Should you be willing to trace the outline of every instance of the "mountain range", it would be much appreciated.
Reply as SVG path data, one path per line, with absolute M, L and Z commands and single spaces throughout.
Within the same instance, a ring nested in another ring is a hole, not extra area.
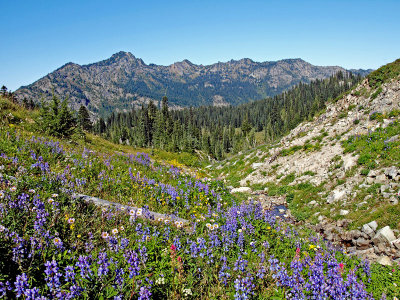
M 68 97 L 70 106 L 77 110 L 81 104 L 86 105 L 93 115 L 106 115 L 115 110 L 124 110 L 136 107 L 151 100 L 160 101 L 163 96 L 168 96 L 171 108 L 178 108 L 190 106 L 212 105 L 216 106 L 235 105 L 276 95 L 301 82 L 307 83 L 313 80 L 326 78 L 340 71 L 344 72 L 349 71 L 363 75 L 367 74 L 372 70 L 347 70 L 338 66 L 315 66 L 301 59 L 287 59 L 276 61 L 256 62 L 248 58 L 217 63 L 209 65 L 195 65 L 187 59 L 167 66 L 152 64 L 147 64 L 141 59 L 128 52 L 121 51 L 102 61 L 86 65 L 80 65 L 73 63 L 68 63 L 33 83 L 27 86 L 23 86 L 14 93 L 20 99 L 27 98 L 38 102 L 42 98 L 50 98 L 53 93 L 61 98 Z

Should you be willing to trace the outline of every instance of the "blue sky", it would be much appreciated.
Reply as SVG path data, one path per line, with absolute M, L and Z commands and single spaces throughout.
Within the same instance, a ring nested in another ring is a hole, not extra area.
M 268 61 L 289 58 L 301 58 L 315 65 L 338 65 L 348 68 L 376 68 L 400 57 L 400 0 L 362 1 L 355 0 L 337 1 L 324 0 L 314 1 L 250 1 L 217 1 L 200 0 L 170 1 L 74 1 L 42 1 L 16 0 L 12 1 L 1 1 L 0 85 L 5 85 L 12 90 L 35 81 L 70 61 L 80 64 L 86 64 L 102 60 L 121 50 L 130 52 L 148 63 L 167 65 L 186 58 L 197 64 L 208 64 L 247 57 L 257 61 Z

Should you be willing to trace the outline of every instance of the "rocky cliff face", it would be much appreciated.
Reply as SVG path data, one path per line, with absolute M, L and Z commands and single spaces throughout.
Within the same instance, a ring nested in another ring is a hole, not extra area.
M 15 92 L 18 98 L 32 98 L 38 101 L 41 97 L 50 98 L 53 90 L 55 94 L 63 98 L 68 96 L 72 107 L 77 108 L 82 104 L 87 105 L 90 111 L 95 114 L 101 114 L 120 109 L 129 109 L 151 100 L 159 101 L 164 95 L 168 96 L 172 107 L 211 105 L 219 106 L 242 103 L 271 96 L 279 93 L 300 82 L 308 82 L 312 80 L 325 78 L 344 69 L 340 67 L 326 67 L 314 66 L 300 59 L 290 59 L 273 62 L 255 62 L 249 59 L 234 60 L 224 63 L 218 63 L 206 66 L 194 64 L 187 60 L 175 63 L 169 66 L 163 66 L 152 64 L 147 65 L 140 59 L 127 52 L 118 52 L 108 59 L 100 62 L 82 66 L 70 62 L 28 86 L 22 87 Z M 368 71 L 358 70 L 360 74 Z

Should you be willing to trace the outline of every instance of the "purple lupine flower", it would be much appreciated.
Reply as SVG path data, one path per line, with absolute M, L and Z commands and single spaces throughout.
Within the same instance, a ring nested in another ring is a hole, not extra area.
M 65 269 L 65 281 L 68 282 L 74 282 L 75 280 L 75 274 L 73 266 L 67 266 Z
M 110 261 L 107 256 L 107 253 L 105 252 L 100 252 L 98 255 L 98 259 L 97 263 L 99 266 L 97 274 L 99 278 L 100 277 L 107 275 L 108 271 L 109 271 Z
M 79 267 L 81 276 L 84 278 L 88 278 L 92 273 L 91 268 L 90 270 L 91 261 L 90 263 L 91 257 L 92 256 L 86 256 L 80 255 L 76 264 L 77 267 Z
M 145 286 L 141 286 L 139 291 L 139 295 L 138 300 L 147 300 L 151 299 L 150 297 L 152 294 L 150 290 L 150 287 Z
M 249 276 L 247 276 L 242 278 L 239 276 L 235 281 L 235 288 L 236 294 L 235 292 L 234 298 L 237 300 L 245 300 L 249 298 L 250 296 L 254 294 L 253 289 L 254 291 L 255 285 L 253 282 L 253 277 Z
M 47 299 L 47 298 L 41 295 L 39 289 L 35 287 L 31 289 L 27 289 L 25 293 L 26 300 L 43 300 Z
M 59 271 L 59 269 L 56 261 L 53 259 L 50 263 L 48 260 L 45 264 L 46 267 L 45 272 L 46 276 L 45 279 L 48 287 L 53 295 L 60 291 L 61 284 L 60 279 L 62 275 Z
M 15 286 L 15 292 L 17 293 L 16 297 L 18 298 L 25 294 L 26 291 L 29 287 L 27 275 L 25 273 L 21 273 L 23 274 L 17 276 L 14 284 Z
M 123 274 L 124 276 L 124 270 L 121 268 L 117 268 L 116 271 L 116 275 L 114 281 L 116 285 L 120 288 L 122 288 L 122 287 L 124 283 L 124 279 Z
M 140 271 L 140 263 L 139 258 L 137 254 L 134 250 L 128 250 L 124 252 L 124 257 L 129 265 L 129 269 L 130 273 L 129 272 L 129 277 L 131 280 L 134 276 L 138 276 Z

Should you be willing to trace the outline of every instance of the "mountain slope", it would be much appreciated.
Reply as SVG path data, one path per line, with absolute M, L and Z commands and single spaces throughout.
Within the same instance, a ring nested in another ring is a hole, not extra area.
M 69 96 L 71 106 L 78 109 L 81 103 L 87 106 L 93 113 L 102 115 L 116 109 L 128 109 L 150 100 L 159 101 L 165 94 L 170 99 L 171 107 L 210 105 L 219 106 L 242 103 L 275 95 L 300 82 L 308 82 L 315 79 L 325 78 L 344 69 L 336 66 L 330 67 L 314 66 L 300 59 L 288 59 L 275 62 L 255 62 L 250 59 L 232 60 L 225 63 L 220 62 L 206 66 L 194 64 L 187 60 L 167 66 L 163 66 L 152 64 L 147 65 L 140 59 L 127 52 L 118 52 L 108 59 L 95 63 L 81 66 L 73 63 L 69 63 L 42 78 L 30 85 L 22 87 L 16 91 L 17 97 L 21 99 L 25 97 L 37 100 L 43 95 L 46 99 L 50 97 L 53 89 L 55 94 L 61 97 Z M 360 73 L 367 72 L 359 69 Z
M 349 93 L 327 105 L 326 110 L 310 122 L 302 123 L 294 129 L 277 144 L 260 148 L 233 158 L 215 167 L 219 175 L 227 180 L 241 177 L 240 185 L 246 190 L 250 187 L 259 191 L 260 197 L 267 205 L 274 201 L 274 196 L 278 196 L 279 202 L 286 198 L 286 203 L 297 220 L 318 224 L 314 229 L 323 232 L 327 240 L 344 243 L 359 255 L 374 260 L 380 259 L 377 255 L 384 255 L 394 259 L 400 259 L 400 253 L 392 242 L 394 237 L 399 235 L 400 224 L 398 217 L 400 210 L 399 200 L 400 162 L 400 59 L 372 73 L 359 85 Z M 388 226 L 384 231 L 391 233 L 390 238 L 381 240 L 376 237 L 377 227 L 382 229 Z M 367 229 L 373 225 L 373 231 Z

